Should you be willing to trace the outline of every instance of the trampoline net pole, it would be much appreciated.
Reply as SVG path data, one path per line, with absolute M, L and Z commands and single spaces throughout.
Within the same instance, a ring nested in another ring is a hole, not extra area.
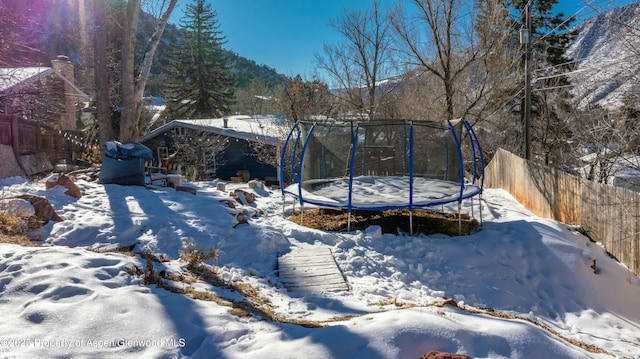
M 304 206 L 303 202 L 301 202 L 300 209 L 300 225 L 303 225 Z
M 484 225 L 483 224 L 482 213 L 482 193 L 480 193 L 479 196 L 479 202 L 478 200 L 479 206 L 480 226 Z
M 461 226 L 462 220 L 461 205 L 461 201 L 458 201 L 458 223 L 459 235 L 462 235 L 462 224 Z
M 410 235 L 413 236 L 413 223 L 412 212 L 414 211 L 410 210 L 409 212 L 410 228 Z
M 471 204 L 471 217 L 474 217 L 474 201 L 473 197 L 470 198 Z
M 350 232 L 351 230 L 351 210 L 349 210 L 348 213 L 348 225 L 347 232 Z

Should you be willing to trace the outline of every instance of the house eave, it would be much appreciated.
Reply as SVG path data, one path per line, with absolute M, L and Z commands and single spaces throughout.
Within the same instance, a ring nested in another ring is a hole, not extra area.
M 248 141 L 253 141 L 275 146 L 281 146 L 285 139 L 266 135 L 241 131 L 234 129 L 194 123 L 190 120 L 174 120 L 169 123 L 158 128 L 141 137 L 139 141 L 143 143 L 165 132 L 175 128 L 185 128 L 212 133 L 218 135 Z

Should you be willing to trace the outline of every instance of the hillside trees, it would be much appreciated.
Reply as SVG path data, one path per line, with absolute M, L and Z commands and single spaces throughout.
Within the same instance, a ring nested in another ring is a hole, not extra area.
M 86 90 L 86 64 L 80 61 L 84 51 L 88 49 L 87 39 L 80 34 L 80 23 L 78 16 L 81 10 L 66 3 L 62 4 L 52 0 L 44 0 L 36 2 L 22 2 L 1 0 L 0 5 L 0 65 L 3 69 L 0 80 L 5 86 L 25 79 L 18 75 L 25 74 L 15 68 L 28 67 L 52 67 L 52 59 L 68 59 L 76 63 L 74 79 L 81 89 Z M 50 76 L 37 82 L 28 81 L 7 91 L 3 90 L 0 96 L 0 113 L 19 114 L 25 118 L 55 126 L 61 126 L 60 119 L 64 118 L 64 129 L 71 129 L 75 126 L 74 113 L 68 113 L 64 100 L 65 86 L 58 76 Z
M 317 53 L 316 58 L 318 66 L 326 71 L 334 82 L 334 87 L 341 90 L 335 93 L 342 102 L 348 104 L 350 110 L 367 119 L 372 119 L 378 116 L 379 106 L 393 90 L 393 86 L 381 86 L 380 81 L 387 79 L 398 70 L 394 66 L 392 48 L 391 28 L 379 0 L 374 0 L 370 9 L 359 11 L 347 11 L 341 16 L 330 21 L 329 26 L 334 30 L 342 34 L 344 38 L 344 42 L 340 44 L 325 44 L 323 48 L 324 56 Z
M 169 117 L 178 118 L 220 117 L 228 112 L 234 100 L 235 79 L 222 47 L 225 41 L 216 18 L 216 12 L 203 0 L 195 0 L 193 4 L 187 4 L 184 16 L 181 20 L 183 35 L 182 39 L 177 43 L 172 58 L 170 69 L 171 75 L 166 87 L 167 94 L 172 100 L 168 107 Z
M 79 13 L 83 10 L 78 7 L 52 0 L 28 1 L 16 1 L 0 0 L 0 66 L 4 67 L 25 66 L 49 66 L 51 60 L 60 55 L 64 55 L 74 60 L 78 60 L 81 54 L 81 46 L 84 41 L 81 31 L 81 23 L 79 19 Z
M 26 31 L 22 31 L 24 26 L 28 24 L 28 17 L 23 13 L 15 10 L 11 7 L 17 4 L 10 4 L 3 0 L 0 4 L 0 14 L 3 14 L 0 23 L 0 37 L 3 41 L 0 41 L 0 66 L 5 67 L 11 67 L 16 65 L 22 61 L 25 57 L 24 52 L 29 53 L 29 46 L 24 40 L 23 35 Z

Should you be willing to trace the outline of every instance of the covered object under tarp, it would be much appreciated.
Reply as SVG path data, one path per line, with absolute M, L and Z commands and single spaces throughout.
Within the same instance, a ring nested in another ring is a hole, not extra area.
M 153 152 L 147 147 L 139 143 L 132 143 L 122 144 L 116 141 L 110 141 L 105 143 L 102 164 L 99 177 L 99 183 L 106 184 L 137 185 L 145 185 L 145 160 L 153 158 Z

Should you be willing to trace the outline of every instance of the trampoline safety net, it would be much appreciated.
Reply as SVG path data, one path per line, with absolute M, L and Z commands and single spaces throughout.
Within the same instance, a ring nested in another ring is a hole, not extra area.
M 464 188 L 470 184 L 481 190 L 483 173 L 482 152 L 474 132 L 468 122 L 462 120 L 438 122 L 391 120 L 373 120 L 361 122 L 352 121 L 298 122 L 294 124 L 282 152 L 280 178 L 283 195 L 288 194 L 298 197 L 299 201 L 334 207 L 372 209 L 426 206 L 455 201 L 473 195 Z M 369 182 L 381 179 L 397 179 L 406 184 L 395 189 L 400 200 L 396 203 L 376 203 L 365 200 L 363 196 L 375 196 L 374 192 L 357 194 L 361 189 L 354 182 Z M 420 181 L 435 181 L 446 184 L 449 188 L 438 194 L 420 198 L 413 186 Z M 342 195 L 336 187 L 330 190 L 334 195 L 319 194 L 319 190 L 327 183 L 343 183 L 344 191 Z M 466 162 L 463 156 L 462 146 L 464 141 L 465 152 L 471 153 Z M 465 181 L 465 164 L 469 178 Z

